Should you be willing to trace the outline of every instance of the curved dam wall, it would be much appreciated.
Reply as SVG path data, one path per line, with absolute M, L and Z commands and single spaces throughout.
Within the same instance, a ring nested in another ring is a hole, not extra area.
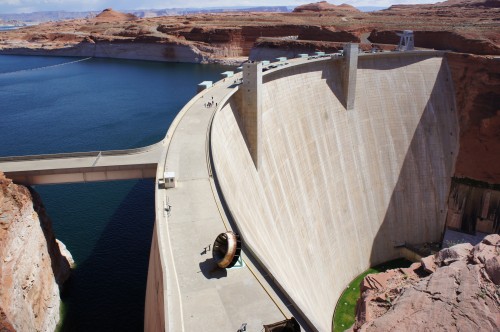
M 451 78 L 446 61 L 441 57 L 390 54 L 359 57 L 354 109 L 347 112 L 343 104 L 343 89 L 340 76 L 342 60 L 325 60 L 287 67 L 264 74 L 262 89 L 262 142 L 261 167 L 256 170 L 241 130 L 240 107 L 241 91 L 236 92 L 216 115 L 212 127 L 212 156 L 218 182 L 225 200 L 246 246 L 254 253 L 317 330 L 326 331 L 331 329 L 333 311 L 337 300 L 348 283 L 357 275 L 371 266 L 399 257 L 398 244 L 439 241 L 444 229 L 448 193 L 458 147 L 458 124 Z

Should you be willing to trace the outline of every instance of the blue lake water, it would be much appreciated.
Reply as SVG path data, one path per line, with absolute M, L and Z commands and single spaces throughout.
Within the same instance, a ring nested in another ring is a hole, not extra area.
M 0 31 L 10 30 L 17 29 L 20 27 L 14 26 L 0 26 Z
M 203 80 L 218 80 L 221 73 L 229 68 L 215 65 L 174 64 L 127 60 L 93 59 L 75 62 L 80 58 L 14 56 L 0 55 L 0 156 L 133 148 L 155 143 L 163 138 L 171 122 L 182 107 L 196 92 L 196 85 Z M 52 220 L 56 236 L 65 243 L 78 264 L 62 294 L 65 312 L 62 331 L 139 331 L 143 329 L 143 314 L 148 262 L 154 218 L 154 182 L 150 180 L 58 185 L 36 186 L 36 190 L 40 193 Z

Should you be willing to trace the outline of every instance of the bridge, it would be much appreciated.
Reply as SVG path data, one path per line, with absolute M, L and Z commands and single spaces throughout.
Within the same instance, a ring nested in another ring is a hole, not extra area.
M 73 182 L 155 177 L 158 183 L 166 172 L 176 172 L 177 187 L 165 190 L 158 184 L 155 194 L 156 217 L 150 256 L 145 309 L 145 331 L 235 331 L 244 323 L 249 331 L 260 331 L 263 325 L 295 316 L 305 330 L 330 330 L 334 306 L 344 287 L 357 275 L 372 265 L 395 258 L 400 254 L 394 245 L 403 241 L 434 241 L 440 238 L 446 214 L 446 199 L 457 149 L 458 125 L 450 74 L 442 52 L 422 51 L 357 55 L 357 48 L 346 49 L 345 57 L 329 56 L 284 60 L 262 70 L 262 63 L 247 63 L 242 73 L 218 82 L 194 97 L 176 116 L 163 141 L 146 148 L 131 150 L 28 157 L 0 158 L 0 169 L 17 181 L 27 184 Z M 206 250 L 218 234 L 231 229 L 238 231 L 244 239 L 244 258 L 239 267 L 222 271 L 216 269 Z M 218 107 L 207 108 L 203 105 L 213 100 Z
M 6 175 L 17 183 L 26 185 L 72 183 L 132 179 L 155 178 L 159 155 L 163 146 L 163 141 L 149 146 L 135 149 L 69 153 L 36 155 L 5 157 L 0 157 L 0 168 Z

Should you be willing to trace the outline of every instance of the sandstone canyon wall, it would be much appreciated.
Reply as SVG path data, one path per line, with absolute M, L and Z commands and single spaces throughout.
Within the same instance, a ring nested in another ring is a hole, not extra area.
M 500 152 L 500 58 L 489 56 L 479 56 L 471 54 L 448 53 L 447 56 L 451 71 L 456 95 L 457 108 L 459 112 L 460 134 L 460 149 L 456 164 L 455 177 L 465 177 L 484 182 L 500 184 L 500 163 L 498 159 Z
M 500 8 L 488 5 L 487 1 L 476 0 L 474 6 L 445 3 L 439 5 L 395 6 L 387 10 L 370 13 L 361 12 L 348 5 L 335 6 L 324 2 L 298 7 L 294 13 L 228 13 L 169 16 L 149 18 L 139 18 L 107 9 L 94 18 L 52 22 L 0 33 L 0 52 L 8 54 L 30 54 L 117 57 L 163 61 L 225 62 L 233 58 L 247 57 L 258 39 L 262 37 L 275 37 L 285 39 L 295 38 L 299 40 L 334 42 L 364 42 L 398 44 L 397 32 L 406 29 L 414 29 L 416 46 L 478 54 L 500 54 L 497 17 L 500 13 Z M 164 57 L 153 48 L 190 48 L 197 56 L 186 56 L 181 51 L 174 57 L 168 54 Z M 117 50 L 110 53 L 93 53 L 86 43 L 96 43 L 99 48 L 112 49 L 113 44 Z M 160 55 L 151 58 L 132 47 L 128 48 L 122 45 L 135 45 L 153 49 L 153 53 Z
M 53 233 L 51 224 L 39 196 L 33 191 L 23 186 L 14 184 L 0 172 L 0 327 L 2 331 L 54 331 L 59 319 L 60 302 L 59 289 L 63 282 L 69 277 L 70 267 L 68 260 L 62 255 Z
M 460 147 L 455 166 L 455 172 L 452 186 L 449 197 L 448 207 L 447 226 L 465 232 L 473 234 L 477 232 L 488 233 L 498 233 L 500 229 L 500 91 L 500 61 L 498 57 L 459 53 L 447 53 L 447 58 L 451 71 L 456 98 L 460 130 Z

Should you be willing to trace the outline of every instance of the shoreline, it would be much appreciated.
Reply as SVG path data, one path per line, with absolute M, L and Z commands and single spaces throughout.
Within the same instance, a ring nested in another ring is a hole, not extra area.
M 201 53 L 197 48 L 184 45 L 154 44 L 140 43 L 125 43 L 99 44 L 81 43 L 76 45 L 60 48 L 47 49 L 24 47 L 23 46 L 6 48 L 0 48 L 0 55 L 19 55 L 42 56 L 94 57 L 101 58 L 136 60 L 178 63 L 217 64 L 227 66 L 239 66 L 248 61 L 248 57 L 227 57 L 221 58 L 211 57 Z

